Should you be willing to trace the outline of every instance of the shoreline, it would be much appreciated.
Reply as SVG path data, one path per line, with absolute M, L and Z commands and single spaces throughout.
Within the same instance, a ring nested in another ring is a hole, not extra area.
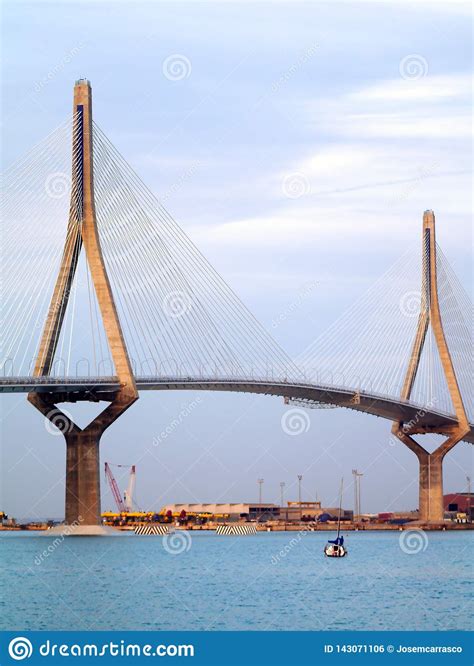
M 341 525 L 341 532 L 375 532 L 416 530 L 429 531 L 474 531 L 474 523 L 449 523 L 437 524 L 414 521 L 403 525 L 378 523 L 372 524 L 349 524 Z M 317 525 L 305 523 L 297 523 L 295 524 L 258 524 L 256 528 L 258 533 L 265 532 L 333 532 L 337 530 L 337 524 L 325 525 Z M 38 532 L 44 533 L 51 530 L 47 525 L 23 525 L 21 526 L 0 526 L 0 532 L 29 532 L 33 533 Z M 169 528 L 174 531 L 204 532 L 215 531 L 218 525 L 174 525 L 168 524 Z M 119 532 L 133 532 L 138 525 L 125 528 L 107 526 Z M 250 523 L 219 523 L 219 525 L 245 525 Z M 63 525 L 55 525 L 56 530 Z

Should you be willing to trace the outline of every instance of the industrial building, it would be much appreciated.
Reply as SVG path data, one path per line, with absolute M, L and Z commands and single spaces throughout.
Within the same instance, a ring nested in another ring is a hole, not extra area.
M 188 515 L 211 516 L 228 520 L 245 520 L 270 519 L 279 517 L 280 509 L 277 505 L 268 503 L 176 503 L 166 505 L 162 508 L 160 513 L 164 514 L 171 512 L 173 516 L 179 516 L 183 511 Z
M 448 513 L 465 513 L 470 522 L 474 521 L 474 504 L 472 501 L 472 493 L 464 492 L 456 493 L 447 494 L 443 496 L 444 511 Z
M 249 520 L 265 521 L 270 520 L 283 520 L 287 522 L 305 520 L 316 520 L 324 514 L 331 517 L 338 516 L 339 507 L 321 508 L 321 502 L 288 502 L 285 507 L 270 503 L 257 503 L 182 503 L 166 504 L 159 513 L 166 514 L 170 512 L 174 516 L 180 516 L 184 510 L 187 516 L 206 516 L 230 521 Z M 343 509 L 341 514 L 342 520 L 352 520 L 353 512 Z

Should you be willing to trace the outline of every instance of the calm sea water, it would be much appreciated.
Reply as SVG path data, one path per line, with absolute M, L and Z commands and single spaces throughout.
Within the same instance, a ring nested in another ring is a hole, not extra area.
M 468 533 L 429 533 L 400 542 L 409 533 L 351 533 L 345 536 L 350 555 L 342 559 L 327 559 L 322 553 L 328 533 L 264 533 L 243 537 L 221 537 L 211 533 L 190 532 L 190 541 L 181 536 L 164 541 L 162 537 L 70 538 L 54 544 L 51 537 L 22 534 L 3 534 L 0 538 L 0 629 L 59 630 L 343 630 L 472 629 L 473 566 L 470 559 L 472 538 Z

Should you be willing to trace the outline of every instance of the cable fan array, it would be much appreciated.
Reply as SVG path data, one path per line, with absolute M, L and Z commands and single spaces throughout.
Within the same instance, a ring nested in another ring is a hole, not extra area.
M 439 246 L 437 244 L 437 274 L 440 309 L 443 327 L 465 410 L 471 423 L 474 422 L 474 313 L 472 301 L 458 279 L 447 259 Z
M 95 208 L 102 250 L 134 372 L 138 376 L 209 378 L 276 379 L 294 379 L 299 375 L 296 366 L 246 308 L 140 180 L 98 127 L 93 125 Z M 112 376 L 114 368 L 80 234 L 82 204 L 79 178 L 71 178 L 71 145 L 79 147 L 72 150 L 72 173 L 80 172 L 80 142 L 74 140 L 81 124 L 72 117 L 5 174 L 3 185 L 4 254 L 2 299 L 6 323 L 1 342 L 1 373 L 12 376 L 31 376 L 65 247 L 72 244 L 79 258 L 74 278 L 65 290 L 65 296 L 50 306 L 64 318 L 61 328 L 52 332 L 57 347 L 51 373 L 55 376 Z
M 411 248 L 331 326 L 304 351 L 297 360 L 307 380 L 318 384 L 344 387 L 379 395 L 397 397 L 401 394 L 415 338 L 421 309 L 428 306 L 422 297 L 422 271 L 428 257 L 420 257 L 418 248 Z M 439 301 L 444 330 L 466 411 L 470 419 L 474 421 L 473 389 L 472 303 L 455 276 L 444 255 L 437 245 L 437 268 Z M 453 407 L 432 327 L 429 321 L 424 344 L 410 398 L 411 402 L 440 412 L 453 413 Z
M 96 124 L 94 124 L 94 168 L 96 215 L 104 255 L 132 363 L 137 375 L 222 378 L 233 377 L 260 379 L 297 379 L 299 372 L 290 359 L 252 315 L 184 233 L 171 216 L 145 186 Z
M 75 115 L 63 123 L 2 174 L 1 185 L 1 278 L 0 295 L 2 306 L 2 321 L 0 343 L 0 374 L 8 376 L 32 376 L 40 342 L 58 273 L 64 248 L 69 243 L 77 244 L 77 226 L 67 224 L 70 216 L 80 223 L 79 192 L 72 188 L 71 168 L 78 168 L 81 157 L 78 150 L 71 150 L 78 128 Z M 55 375 L 87 374 L 89 362 L 82 359 L 82 367 L 74 360 L 73 331 L 80 330 L 82 339 L 88 337 L 85 331 L 90 330 L 87 317 L 77 316 L 77 297 L 83 288 L 88 289 L 85 276 L 81 281 L 79 269 L 73 284 L 67 292 L 69 303 L 66 313 L 66 299 L 53 305 L 64 317 L 61 333 L 55 331 L 57 350 L 51 373 Z M 94 300 L 95 294 L 89 283 L 89 297 Z M 86 347 L 78 357 L 89 355 Z
M 93 160 L 95 211 L 101 246 L 134 372 L 137 377 L 229 379 L 300 382 L 342 387 L 397 398 L 401 393 L 422 308 L 428 307 L 422 292 L 422 274 L 429 257 L 419 257 L 418 246 L 407 251 L 369 290 L 306 350 L 294 363 L 248 310 L 143 183 L 97 125 L 93 123 Z M 81 238 L 82 204 L 80 141 L 75 141 L 80 125 L 76 116 L 66 121 L 2 175 L 1 276 L 2 325 L 0 343 L 0 374 L 13 377 L 32 376 L 50 306 L 61 315 L 62 325 L 54 334 L 56 351 L 50 374 L 59 377 L 105 377 L 115 372 Z M 446 338 L 468 417 L 474 421 L 472 304 L 441 250 L 437 246 L 437 272 L 440 309 Z M 410 399 L 415 404 L 448 413 L 454 412 L 432 328 L 429 323 Z M 63 298 L 51 304 L 63 254 L 68 246 L 78 257 L 77 268 Z

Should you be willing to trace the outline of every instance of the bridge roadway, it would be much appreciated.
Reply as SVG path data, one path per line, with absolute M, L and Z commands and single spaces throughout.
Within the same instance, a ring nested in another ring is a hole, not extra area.
M 424 428 L 429 432 L 442 433 L 443 429 L 457 423 L 455 416 L 410 402 L 395 398 L 349 388 L 290 381 L 232 378 L 226 379 L 204 378 L 150 377 L 136 377 L 138 391 L 151 390 L 192 390 L 238 392 L 269 395 L 319 403 L 330 406 L 346 408 L 406 424 L 410 422 Z M 120 386 L 116 377 L 87 378 L 23 377 L 2 377 L 0 381 L 0 393 L 17 393 L 42 392 L 55 394 L 57 402 L 74 402 L 78 400 L 111 400 Z M 474 424 L 470 424 L 470 432 L 464 437 L 464 441 L 474 444 Z

